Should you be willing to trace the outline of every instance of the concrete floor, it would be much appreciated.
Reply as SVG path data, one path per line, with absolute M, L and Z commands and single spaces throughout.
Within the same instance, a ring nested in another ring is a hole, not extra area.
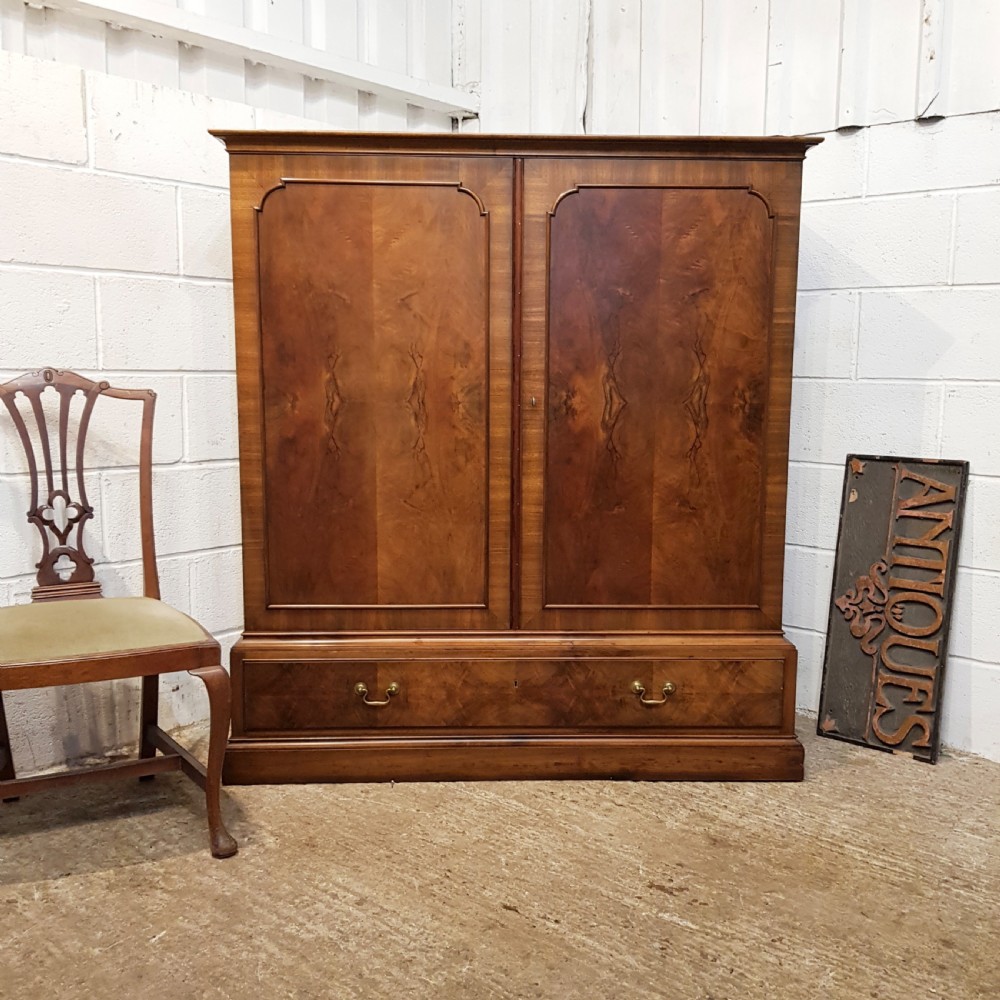
M 214 861 L 207 852 L 197 789 L 175 774 L 150 784 L 116 783 L 34 796 L 0 810 L 0 996 L 7 998 L 411 998 L 597 998 L 922 1000 L 1000 997 L 1000 764 L 948 755 L 935 767 L 814 737 L 803 721 L 808 780 L 801 785 L 572 782 L 235 787 L 226 790 L 226 815 L 242 851 L 230 861 Z

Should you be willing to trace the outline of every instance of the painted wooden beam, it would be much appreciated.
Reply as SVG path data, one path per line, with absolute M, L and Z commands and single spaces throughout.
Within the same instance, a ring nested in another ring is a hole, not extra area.
M 922 0 L 921 34 L 915 114 L 915 119 L 932 118 L 947 114 L 947 95 L 944 91 L 946 53 L 945 46 L 945 0 Z
M 149 0 L 102 0 L 96 3 L 85 0 L 44 0 L 44 6 L 144 32 L 271 67 L 293 71 L 307 77 L 343 85 L 382 97 L 398 99 L 419 107 L 462 117 L 478 115 L 479 96 L 459 89 L 418 79 L 240 26 L 229 24 Z

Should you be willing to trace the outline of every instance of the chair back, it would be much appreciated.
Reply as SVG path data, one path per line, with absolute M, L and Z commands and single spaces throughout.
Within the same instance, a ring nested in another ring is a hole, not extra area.
M 95 405 L 103 397 L 143 402 L 139 454 L 139 506 L 145 596 L 160 598 L 152 518 L 152 427 L 156 392 L 143 389 L 114 389 L 105 381 L 96 382 L 72 372 L 46 368 L 20 376 L 0 386 L 0 397 L 10 413 L 26 457 L 30 482 L 30 504 L 26 518 L 40 531 L 43 552 L 37 567 L 37 585 L 32 592 L 32 601 L 40 601 L 101 596 L 101 588 L 95 577 L 92 560 L 84 546 L 84 526 L 95 515 L 84 484 L 87 435 Z M 57 408 L 43 405 L 43 394 L 50 389 L 58 393 Z M 77 392 L 83 395 L 82 409 L 72 403 Z M 75 444 L 70 448 L 70 432 L 75 429 Z

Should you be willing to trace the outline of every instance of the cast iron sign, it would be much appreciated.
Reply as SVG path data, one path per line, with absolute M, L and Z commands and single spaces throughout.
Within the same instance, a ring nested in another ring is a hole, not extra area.
M 942 681 L 958 549 L 961 516 L 966 490 L 969 463 L 854 455 L 847 460 L 819 714 L 819 734 L 882 749 L 906 751 L 933 764 L 937 756 Z

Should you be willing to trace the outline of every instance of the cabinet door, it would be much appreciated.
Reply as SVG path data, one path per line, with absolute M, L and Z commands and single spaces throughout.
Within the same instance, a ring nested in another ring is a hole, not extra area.
M 512 167 L 509 160 L 393 155 L 306 155 L 256 158 L 234 176 L 234 229 L 239 245 L 251 240 L 259 271 L 237 274 L 237 301 L 246 292 L 254 299 L 240 316 L 240 363 L 248 630 L 508 627 L 509 623 L 510 363 Z M 253 212 L 252 232 L 236 224 L 243 205 Z
M 626 159 L 529 161 L 525 165 L 521 392 L 521 609 L 521 627 L 595 630 L 776 628 L 780 620 L 781 565 L 799 164 L 743 161 Z

